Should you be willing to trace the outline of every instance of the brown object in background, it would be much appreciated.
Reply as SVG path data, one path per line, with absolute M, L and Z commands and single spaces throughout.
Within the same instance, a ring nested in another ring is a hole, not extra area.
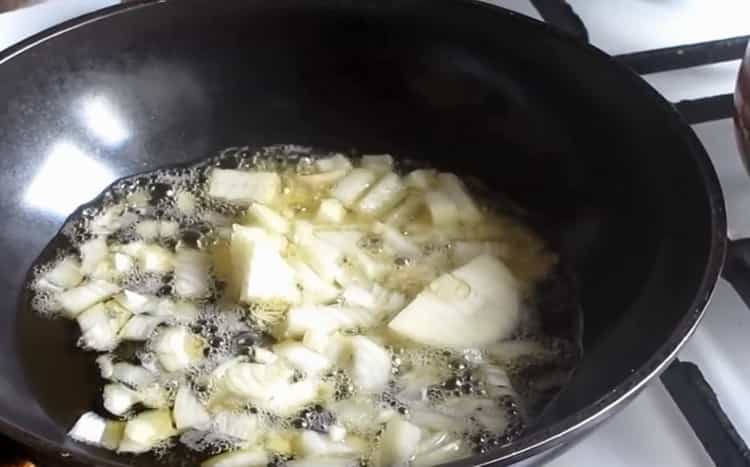
M 0 0 L 0 12 L 10 11 L 32 5 L 38 3 L 43 0 Z M 0 467 L 5 467 L 4 465 L 0 465 Z

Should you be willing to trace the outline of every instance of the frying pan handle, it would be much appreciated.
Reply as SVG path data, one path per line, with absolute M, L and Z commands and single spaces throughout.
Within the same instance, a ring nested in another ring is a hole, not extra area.
M 707 453 L 718 467 L 750 467 L 750 451 L 747 446 L 734 427 L 719 403 L 716 395 L 709 385 L 698 367 L 694 363 L 675 360 L 661 376 L 662 382 L 694 431 L 703 445 Z
M 722 274 L 723 278 L 731 284 L 736 292 L 749 308 L 750 306 L 750 238 L 747 239 L 731 240 L 728 245 L 724 268 Z

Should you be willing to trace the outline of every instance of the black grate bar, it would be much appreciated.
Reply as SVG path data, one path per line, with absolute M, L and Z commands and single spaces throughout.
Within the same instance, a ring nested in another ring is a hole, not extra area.
M 679 46 L 650 50 L 614 56 L 639 74 L 647 74 L 710 64 L 739 59 L 743 57 L 750 36 L 741 36 L 719 40 Z
M 750 467 L 750 452 L 744 441 L 738 433 L 722 408 L 714 392 L 698 368 L 694 363 L 675 360 L 661 376 L 662 382 L 705 449 L 717 467 Z
M 674 104 L 678 110 L 689 124 L 694 124 L 733 117 L 734 111 L 733 94 L 724 94 L 722 95 L 713 96 L 697 99 L 680 101 Z
M 588 32 L 583 21 L 570 5 L 564 0 L 531 0 L 531 3 L 545 21 L 579 38 L 585 42 L 588 42 Z

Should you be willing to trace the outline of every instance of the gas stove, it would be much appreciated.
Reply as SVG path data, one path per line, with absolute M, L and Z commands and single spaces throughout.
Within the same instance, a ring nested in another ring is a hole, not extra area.
M 493 0 L 489 2 L 550 23 L 618 58 L 641 75 L 668 100 L 674 103 L 701 139 L 718 173 L 725 196 L 730 238 L 750 238 L 750 180 L 740 160 L 731 119 L 733 90 L 740 59 L 750 36 L 750 3 L 745 0 L 606 0 Z M 720 280 L 704 319 L 691 339 L 678 356 L 680 361 L 647 387 L 634 401 L 579 443 L 557 452 L 558 456 L 541 462 L 547 467 L 654 466 L 715 467 L 750 466 L 750 454 L 743 440 L 750 440 L 750 413 L 746 401 L 750 400 L 750 366 L 746 363 L 750 349 L 750 311 L 726 282 Z M 114 0 L 48 0 L 23 9 L 0 13 L 0 50 L 58 22 L 120 2 Z M 0 437 L 0 466 L 29 459 L 42 467 L 65 465 L 65 458 L 41 459 L 34 452 Z

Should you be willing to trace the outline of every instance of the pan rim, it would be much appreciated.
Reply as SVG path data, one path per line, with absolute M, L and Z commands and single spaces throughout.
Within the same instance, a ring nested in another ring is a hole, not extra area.
M 704 147 L 688 124 L 675 108 L 637 74 L 598 48 L 548 24 L 507 9 L 478 0 L 452 0 L 457 4 L 463 4 L 476 8 L 483 8 L 488 14 L 501 15 L 555 39 L 566 43 L 597 60 L 604 60 L 624 78 L 640 88 L 641 94 L 668 117 L 672 126 L 679 130 L 681 140 L 690 153 L 703 180 L 711 218 L 711 229 L 708 253 L 703 275 L 692 302 L 666 342 L 640 367 L 612 390 L 587 407 L 555 423 L 521 438 L 509 446 L 443 465 L 447 467 L 474 466 L 479 467 L 522 460 L 561 444 L 565 439 L 595 426 L 637 394 L 666 368 L 696 329 L 710 301 L 722 268 L 728 243 L 725 207 L 718 176 Z M 0 52 L 0 67 L 10 62 L 16 57 L 62 34 L 108 18 L 141 9 L 171 2 L 176 0 L 138 0 L 130 3 L 114 5 L 71 19 L 40 32 Z M 10 420 L 0 416 L 0 432 L 25 445 L 50 453 L 71 451 L 63 445 L 24 429 Z M 94 465 L 127 466 L 129 458 L 123 458 L 123 463 L 104 459 L 94 454 L 77 450 L 71 455 L 78 461 Z

